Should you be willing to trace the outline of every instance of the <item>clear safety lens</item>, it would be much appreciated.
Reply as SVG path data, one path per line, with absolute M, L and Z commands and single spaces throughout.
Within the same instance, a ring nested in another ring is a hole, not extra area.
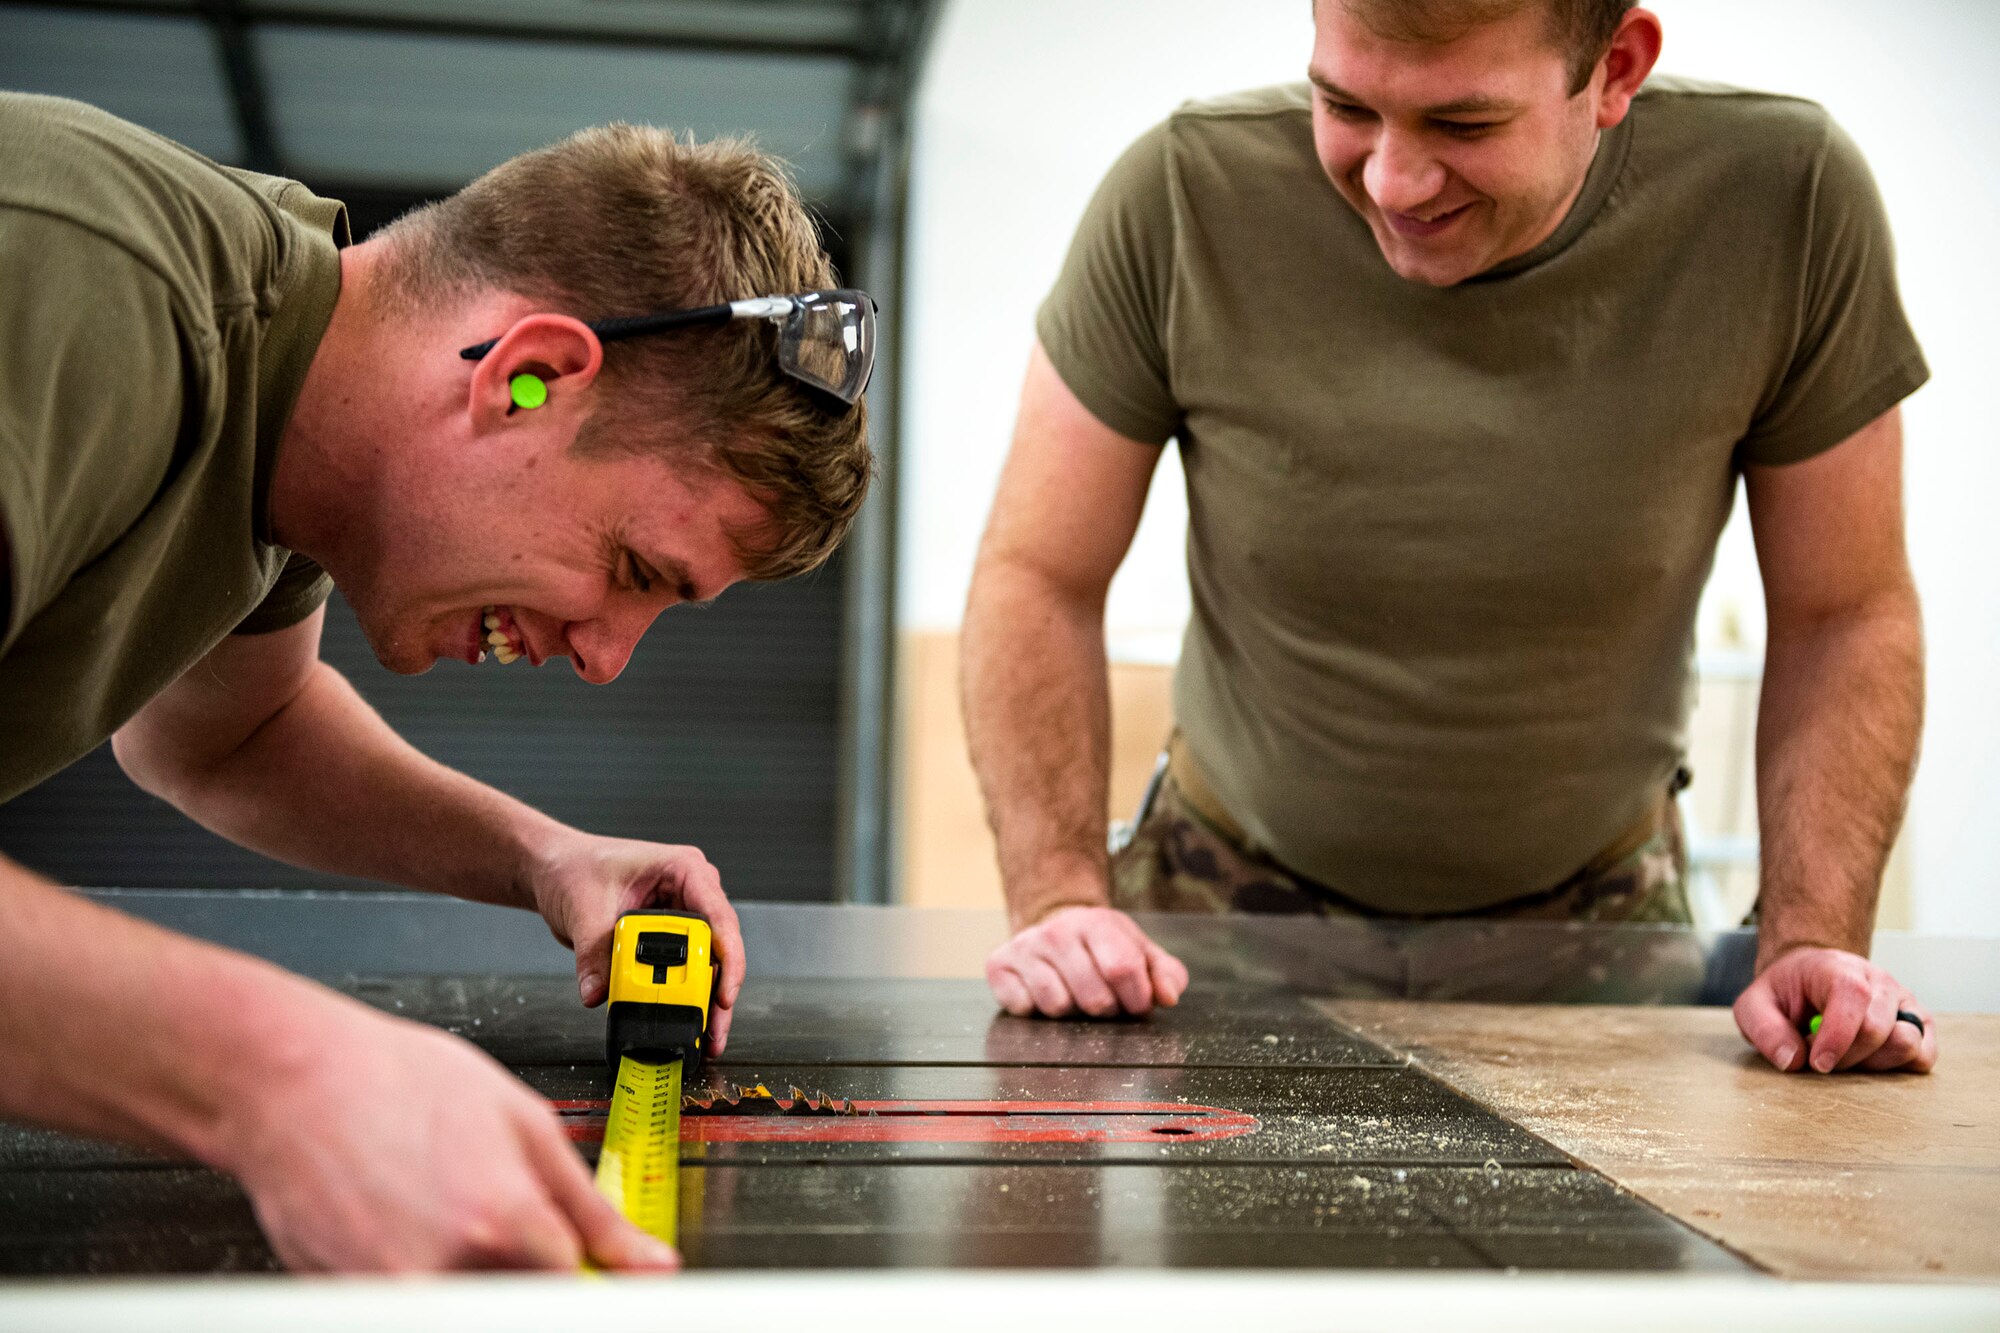
M 845 289 L 802 295 L 784 319 L 779 336 L 778 356 L 782 367 L 796 377 L 852 405 L 861 398 L 871 376 L 875 352 L 875 309 L 872 299 L 857 290 Z

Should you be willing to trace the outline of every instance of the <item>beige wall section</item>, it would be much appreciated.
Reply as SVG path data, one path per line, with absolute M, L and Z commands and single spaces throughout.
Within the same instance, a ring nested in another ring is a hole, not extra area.
M 928 907 L 998 907 L 1002 901 L 993 843 L 966 750 L 958 686 L 958 635 L 954 632 L 904 633 L 901 645 L 904 690 L 903 837 L 903 902 Z M 1131 816 L 1171 723 L 1171 669 L 1159 666 L 1114 664 L 1111 671 L 1113 748 L 1108 818 Z

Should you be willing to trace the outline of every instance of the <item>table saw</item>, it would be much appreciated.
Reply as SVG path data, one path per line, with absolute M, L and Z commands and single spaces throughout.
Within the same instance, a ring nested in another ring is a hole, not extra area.
M 1613 1275 L 1784 1287 L 1783 1278 L 1991 1283 L 2000 1278 L 2000 1019 L 1952 1013 L 1934 1076 L 1782 1076 L 1760 1065 L 1719 1004 L 1747 979 L 1748 936 L 1570 925 L 1413 932 L 1258 919 L 1150 919 L 1147 927 L 1191 964 L 1195 983 L 1180 1006 L 1137 1021 L 1017 1020 L 998 1012 L 977 973 L 1005 926 L 996 914 L 746 904 L 742 913 L 751 968 L 727 1051 L 704 1066 L 683 1121 L 682 1244 L 694 1283 L 744 1270 L 1284 1271 L 1296 1275 Z M 527 915 L 400 894 L 244 895 L 113 892 L 95 896 L 166 924 L 264 954 L 393 1013 L 447 1027 L 490 1052 L 551 1101 L 586 1158 L 602 1136 L 606 1093 L 603 1015 L 577 1006 L 568 955 Z M 48 1286 L 48 1278 L 266 1273 L 274 1262 L 234 1182 L 195 1166 L 36 1129 L 0 1127 L 0 1298 L 110 1299 L 101 1287 Z M 1987 1009 L 1995 945 L 1976 941 L 1887 941 L 1891 964 L 1939 1010 Z M 2000 1319 L 2000 1287 L 1946 1286 L 1933 1294 Z M 1665 1005 L 1617 1004 L 1638 985 Z M 1824 1225 L 1849 1214 L 1852 1238 Z

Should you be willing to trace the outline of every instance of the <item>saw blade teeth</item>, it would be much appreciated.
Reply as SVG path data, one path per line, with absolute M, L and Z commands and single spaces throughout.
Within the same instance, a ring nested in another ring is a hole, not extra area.
M 732 1107 L 741 1102 L 743 1091 L 728 1079 L 716 1079 L 705 1085 L 683 1094 L 683 1108 L 698 1108 L 704 1111 L 714 1111 L 718 1105 Z
M 850 1116 L 863 1114 L 850 1099 L 835 1096 L 822 1088 L 809 1090 L 794 1084 L 781 1085 L 782 1091 L 775 1091 L 767 1084 L 759 1083 L 744 1087 L 723 1078 L 711 1076 L 710 1081 L 699 1087 L 684 1091 L 681 1101 L 682 1108 L 720 1115 Z

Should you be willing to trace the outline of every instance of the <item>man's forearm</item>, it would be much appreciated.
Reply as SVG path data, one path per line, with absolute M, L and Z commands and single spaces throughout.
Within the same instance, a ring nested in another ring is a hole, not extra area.
M 231 752 L 196 769 L 156 768 L 142 779 L 145 785 L 215 832 L 252 849 L 306 867 L 516 906 L 533 907 L 525 888 L 530 863 L 565 827 L 513 798 L 424 756 L 395 733 L 333 668 L 319 663 L 297 695 Z
M 970 750 L 994 830 L 1010 915 L 1016 928 L 1031 924 L 1060 905 L 1108 903 L 1108 871 L 1105 844 L 1110 719 L 1101 605 L 1067 595 L 1033 571 L 998 560 L 981 568 L 975 578 L 962 635 L 963 696 Z
M 1914 588 L 1903 587 L 1849 613 L 1802 626 L 1772 625 L 1758 725 L 1759 805 L 1762 853 L 1759 966 L 1796 946 L 1821 946 L 1867 954 L 1884 864 L 1900 828 L 1916 757 L 1923 712 L 1923 657 L 1920 618 Z
M 0 1119 L 35 1122 L 194 1158 L 224 1170 L 235 1170 L 259 1091 L 320 1056 L 314 1040 L 351 1002 L 257 960 L 174 934 L 70 894 L 4 858 L 0 860 Z

